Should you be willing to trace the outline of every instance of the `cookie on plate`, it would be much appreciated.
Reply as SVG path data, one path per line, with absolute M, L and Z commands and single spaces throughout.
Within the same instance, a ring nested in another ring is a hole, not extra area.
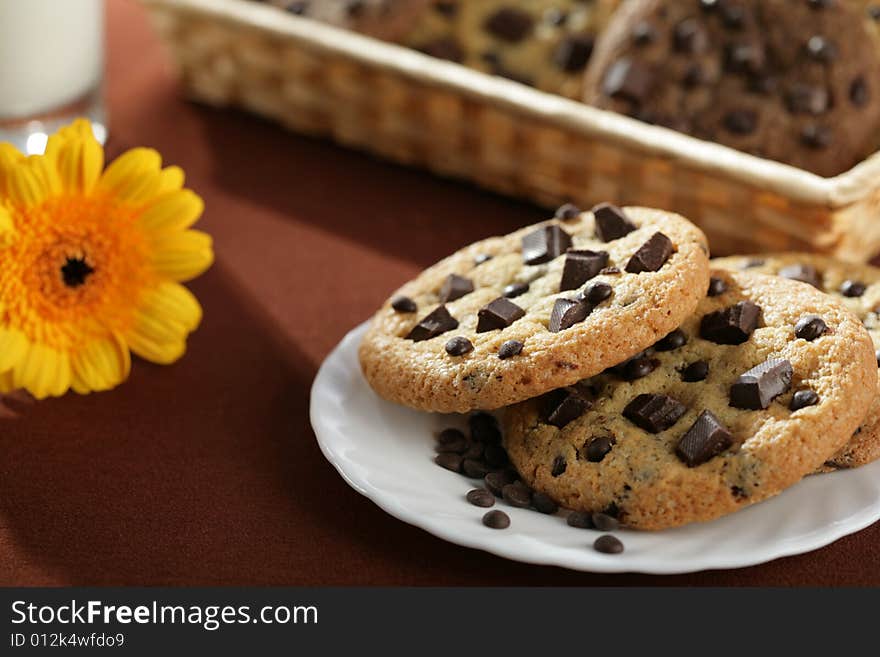
M 800 253 L 778 253 L 749 256 L 736 256 L 712 260 L 713 266 L 734 271 L 747 270 L 759 273 L 778 275 L 795 280 L 806 282 L 835 297 L 860 319 L 871 337 L 880 360 L 880 269 L 871 266 L 842 262 L 826 256 Z M 865 419 L 847 444 L 823 466 L 823 470 L 861 466 L 880 458 L 880 394 L 874 400 Z
M 434 0 L 402 43 L 431 55 L 460 63 L 475 69 L 509 78 L 543 90 L 573 98 L 581 98 L 583 91 L 583 75 L 597 37 L 620 0 L 520 0 L 516 2 L 501 0 Z
M 592 58 L 585 81 L 585 102 L 764 157 L 797 166 L 826 177 L 840 174 L 873 153 L 880 127 L 880 52 L 877 29 L 860 3 L 780 0 L 634 0 L 624 5 L 611 21 Z
M 510 459 L 526 482 L 564 506 L 582 511 L 606 511 L 635 528 L 658 529 L 713 519 L 776 494 L 813 472 L 840 449 L 859 425 L 876 394 L 877 367 L 872 342 L 861 322 L 835 299 L 802 284 L 760 274 L 714 270 L 708 295 L 682 326 L 644 354 L 576 385 L 506 409 L 504 439 Z
M 558 210 L 556 219 L 473 244 L 439 262 L 399 289 L 376 314 L 359 350 L 361 366 L 368 383 L 384 398 L 422 410 L 448 412 L 498 408 L 577 381 L 594 374 L 647 347 L 676 327 L 696 306 L 708 283 L 708 250 L 703 232 L 678 215 L 648 208 L 617 208 L 606 203 L 585 214 L 568 205 Z

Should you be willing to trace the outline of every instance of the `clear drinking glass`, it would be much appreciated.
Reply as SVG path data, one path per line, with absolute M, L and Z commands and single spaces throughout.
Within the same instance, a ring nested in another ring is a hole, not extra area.
M 104 51 L 103 35 L 104 13 L 103 0 L 0 0 L 0 141 L 11 142 L 27 154 L 43 153 L 48 135 L 78 116 L 92 120 L 96 136 L 102 143 L 106 138 L 106 118 L 102 98 Z

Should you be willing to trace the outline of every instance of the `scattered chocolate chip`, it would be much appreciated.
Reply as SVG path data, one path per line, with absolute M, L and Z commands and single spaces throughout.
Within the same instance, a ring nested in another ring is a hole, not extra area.
M 612 204 L 606 203 L 602 203 L 592 208 L 591 212 L 594 216 L 596 237 L 604 242 L 609 242 L 623 237 L 636 230 L 637 228 L 626 216 L 620 208 Z
M 811 406 L 816 405 L 819 401 L 819 396 L 815 391 L 807 389 L 795 392 L 790 403 L 789 407 L 792 412 Z
M 520 340 L 509 340 L 504 342 L 499 349 L 498 354 L 499 359 L 505 360 L 517 356 L 522 352 L 524 345 Z
M 853 81 L 850 86 L 849 95 L 851 103 L 856 106 L 861 107 L 866 105 L 870 99 L 869 87 L 865 78 L 860 76 Z
M 704 75 L 702 67 L 698 63 L 694 62 L 687 67 L 682 77 L 682 83 L 686 88 L 690 89 L 700 86 L 704 81 Z
M 527 283 L 516 282 L 508 285 L 504 288 L 502 293 L 505 298 L 515 298 L 527 292 L 530 287 Z
M 476 332 L 479 333 L 506 328 L 519 319 L 525 316 L 525 311 L 520 307 L 507 299 L 503 297 L 499 297 L 482 308 L 478 312 L 478 321 Z
M 406 338 L 416 342 L 431 339 L 449 331 L 455 329 L 459 326 L 459 322 L 451 316 L 444 305 L 440 305 L 433 311 L 422 319 L 409 333 Z
M 449 61 L 460 63 L 464 60 L 465 52 L 458 40 L 453 37 L 440 37 L 422 44 L 416 49 L 430 56 Z
M 500 444 L 501 440 L 501 433 L 496 419 L 491 414 L 479 412 L 471 415 L 468 419 L 469 427 L 472 439 L 483 444 Z
M 801 132 L 801 141 L 807 146 L 814 149 L 824 149 L 831 145 L 833 138 L 832 131 L 829 127 L 812 123 L 804 126 Z
M 730 30 L 738 30 L 742 28 L 745 22 L 745 11 L 743 7 L 726 2 L 719 2 L 719 11 L 724 27 Z
M 676 329 L 654 344 L 654 349 L 662 352 L 675 350 L 683 346 L 687 343 L 687 335 L 680 329 Z
M 601 462 L 611 450 L 616 441 L 613 436 L 599 436 L 590 440 L 586 448 L 587 461 L 596 463 Z
M 828 327 L 822 318 L 816 315 L 808 315 L 801 318 L 795 325 L 795 333 L 796 337 L 808 341 L 812 341 L 818 338 L 826 332 Z
M 674 248 L 671 241 L 664 233 L 656 232 L 632 255 L 624 270 L 630 273 L 654 272 L 659 270 L 667 261 L 672 254 Z
M 463 459 L 462 464 L 462 471 L 465 476 L 476 479 L 482 479 L 491 472 L 490 468 L 482 461 L 475 459 Z
M 741 301 L 734 305 L 708 314 L 701 319 L 700 336 L 704 339 L 720 344 L 736 345 L 746 342 L 757 327 L 761 311 L 760 307 L 750 301 Z
M 501 470 L 491 472 L 484 477 L 484 482 L 489 490 L 498 497 L 502 496 L 503 487 L 509 484 L 514 483 L 517 479 L 516 474 L 509 470 Z
M 637 426 L 650 433 L 656 434 L 669 428 L 675 424 L 687 410 L 685 406 L 670 396 L 659 394 L 642 393 L 627 404 L 623 411 L 623 415 Z
M 865 292 L 867 287 L 863 282 L 850 280 L 845 280 L 840 287 L 840 293 L 846 297 L 861 297 Z
M 472 352 L 474 348 L 472 343 L 467 338 L 460 336 L 456 336 L 447 341 L 445 348 L 447 354 L 454 357 L 458 357 L 466 354 Z
M 650 22 L 642 20 L 638 22 L 633 28 L 631 34 L 634 44 L 641 46 L 649 44 L 655 40 L 657 35 L 657 31 Z
M 736 74 L 743 74 L 758 78 L 762 77 L 760 74 L 765 65 L 765 53 L 759 44 L 739 43 L 726 45 L 723 52 L 723 63 L 724 69 L 728 72 Z
M 648 375 L 656 369 L 660 362 L 646 355 L 641 356 L 628 360 L 624 368 L 623 378 L 627 381 L 634 381 Z
M 704 361 L 696 361 L 685 367 L 681 372 L 681 377 L 684 382 L 699 382 L 704 380 L 708 377 L 709 368 L 708 363 Z
M 438 435 L 436 440 L 435 451 L 439 453 L 456 453 L 461 454 L 468 448 L 468 441 L 464 434 L 457 429 L 445 429 Z
M 484 27 L 490 34 L 504 41 L 511 43 L 517 43 L 526 38 L 532 31 L 534 22 L 532 16 L 527 12 L 513 8 L 504 7 L 500 9 L 485 20 Z
M 554 54 L 554 62 L 559 69 L 565 72 L 572 73 L 579 71 L 585 68 L 592 54 L 594 48 L 595 40 L 592 35 L 584 34 L 579 35 L 573 35 L 566 38 L 558 45 Z
M 785 102 L 788 109 L 791 113 L 798 114 L 809 114 L 818 116 L 826 112 L 829 108 L 831 103 L 831 99 L 827 90 L 823 87 L 799 83 L 795 83 L 789 88 L 785 95 Z
M 826 38 L 820 35 L 816 35 L 811 37 L 807 42 L 806 47 L 807 54 L 813 59 L 819 62 L 826 64 L 833 62 L 838 57 L 838 49 L 833 43 Z
M 548 328 L 550 332 L 559 332 L 569 328 L 581 322 L 589 315 L 592 310 L 592 306 L 586 302 L 569 299 L 557 299 L 552 310 Z
M 560 476 L 565 472 L 567 468 L 567 464 L 566 460 L 563 456 L 559 455 L 554 460 L 551 467 L 551 476 L 556 477 Z
M 703 28 L 697 20 L 693 18 L 687 18 L 678 23 L 675 27 L 673 33 L 673 46 L 676 51 L 687 54 L 699 54 L 703 52 L 707 49 L 709 43 L 708 36 Z
M 576 218 L 581 214 L 581 210 L 576 206 L 570 203 L 566 203 L 557 208 L 555 214 L 555 218 L 564 221 L 568 221 Z
M 567 524 L 572 527 L 584 529 L 593 529 L 591 514 L 578 511 L 571 511 L 568 515 L 566 519 Z
M 758 74 L 749 76 L 748 85 L 749 91 L 758 94 L 767 96 L 776 93 L 779 87 L 779 81 L 777 78 L 767 75 Z
M 592 514 L 591 518 L 593 526 L 600 531 L 614 531 L 620 528 L 620 523 L 618 519 L 604 513 L 597 512 Z
M 753 410 L 766 409 L 774 398 L 786 392 L 790 387 L 793 374 L 793 370 L 790 361 L 783 359 L 769 359 L 742 374 L 730 388 L 730 405 L 737 408 Z
M 522 252 L 524 262 L 529 265 L 534 265 L 548 262 L 566 252 L 571 245 L 571 235 L 557 225 L 553 224 L 535 230 L 522 238 Z
M 604 94 L 610 97 L 626 100 L 637 104 L 642 102 L 649 95 L 654 83 L 654 77 L 651 71 L 642 63 L 626 58 L 620 58 L 610 66 L 605 74 L 602 87 Z
M 501 445 L 487 445 L 484 450 L 484 459 L 486 463 L 490 468 L 495 469 L 501 468 L 505 466 L 509 463 L 509 458 L 506 450 Z
M 598 552 L 606 554 L 618 554 L 624 552 L 624 545 L 619 539 L 608 533 L 597 538 L 594 542 L 593 547 Z
M 723 116 L 723 126 L 730 132 L 737 135 L 747 135 L 751 134 L 756 130 L 758 121 L 758 116 L 756 112 L 749 110 L 732 110 Z
M 531 491 L 526 485 L 521 482 L 516 482 L 505 485 L 502 489 L 502 498 L 509 504 L 518 508 L 528 508 L 531 504 Z
M 468 459 L 480 460 L 484 458 L 485 447 L 483 444 L 476 442 L 472 442 L 466 447 L 465 451 L 461 453 L 462 457 L 467 460 Z
M 510 527 L 510 519 L 508 515 L 502 511 L 498 510 L 488 511 L 483 517 L 482 521 L 485 526 L 495 529 L 504 529 Z
M 454 274 L 450 274 L 444 281 L 440 289 L 439 296 L 439 302 L 446 303 L 458 299 L 474 291 L 474 287 L 473 283 L 470 279 Z
M 476 506 L 486 508 L 494 506 L 495 502 L 495 496 L 489 491 L 483 488 L 471 489 L 466 495 L 466 498 L 469 503 Z
M 787 279 L 807 283 L 815 287 L 819 288 L 821 284 L 821 278 L 815 268 L 811 265 L 795 264 L 783 268 L 779 270 L 778 275 Z
M 432 4 L 433 10 L 447 18 L 451 18 L 457 15 L 458 11 L 458 0 L 435 0 Z
M 694 467 L 706 462 L 715 456 L 730 448 L 734 443 L 733 437 L 727 429 L 723 426 L 715 415 L 708 410 L 704 410 L 693 424 L 685 433 L 680 440 L 675 451 L 680 460 L 690 467 Z
M 592 406 L 592 402 L 577 391 L 572 389 L 562 388 L 547 393 L 541 400 L 544 415 L 547 423 L 561 429 L 582 415 Z
M 492 259 L 494 257 L 489 254 L 478 254 L 474 259 L 475 265 L 480 265 Z
M 550 497 L 544 493 L 540 492 L 535 492 L 532 496 L 532 505 L 536 511 L 546 514 L 555 514 L 559 508 L 558 504 Z
M 719 278 L 711 277 L 708 289 L 708 296 L 711 297 L 718 296 L 726 292 L 728 287 L 725 281 Z
M 393 298 L 391 302 L 391 306 L 396 312 L 403 313 L 412 313 L 417 311 L 417 305 L 414 300 L 406 296 L 400 295 Z
M 608 263 L 609 255 L 606 251 L 576 250 L 570 249 L 566 254 L 560 288 L 560 292 L 578 288 L 588 280 L 596 276 Z
M 612 287 L 608 284 L 603 282 L 598 282 L 591 285 L 582 292 L 579 296 L 579 300 L 584 301 L 594 306 L 595 306 L 606 300 L 612 295 L 613 291 Z
M 444 452 L 437 455 L 434 460 L 436 464 L 444 468 L 453 472 L 460 473 L 461 471 L 463 460 L 461 456 L 457 454 Z

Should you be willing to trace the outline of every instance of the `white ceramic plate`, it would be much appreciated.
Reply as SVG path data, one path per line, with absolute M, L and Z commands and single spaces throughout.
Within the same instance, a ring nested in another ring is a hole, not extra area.
M 462 423 L 459 417 L 422 413 L 386 402 L 373 393 L 361 375 L 356 350 L 367 325 L 363 325 L 350 332 L 324 362 L 312 387 L 311 420 L 323 453 L 351 486 L 394 516 L 446 540 L 519 561 L 597 572 L 637 572 L 663 574 L 748 566 L 822 547 L 845 535 L 856 532 L 880 519 L 880 462 L 854 470 L 809 477 L 778 496 L 716 521 L 657 532 L 616 531 L 626 550 L 620 555 L 602 555 L 590 547 L 600 532 L 569 527 L 561 515 L 546 516 L 532 510 L 513 508 L 499 501 L 494 508 L 503 509 L 511 518 L 511 526 L 504 530 L 489 529 L 480 523 L 485 510 L 466 503 L 465 493 L 477 483 L 434 465 L 433 437 L 440 428 Z

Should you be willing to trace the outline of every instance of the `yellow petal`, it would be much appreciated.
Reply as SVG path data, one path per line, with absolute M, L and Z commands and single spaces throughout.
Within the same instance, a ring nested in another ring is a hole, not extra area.
M 194 295 L 186 288 L 178 283 L 168 282 L 163 282 L 154 290 L 148 293 L 144 300 L 143 311 L 155 316 L 162 316 L 171 317 L 181 324 L 187 333 L 196 330 L 202 318 L 202 308 Z
M 7 183 L 7 196 L 12 203 L 27 206 L 34 206 L 39 204 L 47 198 L 47 190 L 45 184 L 30 166 L 18 166 L 8 172 Z
M 141 224 L 148 230 L 156 232 L 163 231 L 179 231 L 187 229 L 195 223 L 203 212 L 204 204 L 201 198 L 190 190 L 181 190 L 166 194 L 144 211 L 141 216 Z
M 179 233 L 166 233 L 153 241 L 154 250 L 153 265 L 158 273 L 176 281 L 187 281 L 199 275 L 209 268 L 214 258 L 211 237 L 205 233 L 193 230 L 189 230 Z
M 0 198 L 6 196 L 8 188 L 8 172 L 23 161 L 25 157 L 20 151 L 8 143 L 0 142 Z
M 157 364 L 166 365 L 170 364 L 182 357 L 185 352 L 186 346 L 184 340 L 168 343 L 159 343 L 155 342 L 145 335 L 133 329 L 127 333 L 126 337 L 130 347 L 133 352 L 144 359 Z
M 0 372 L 0 393 L 4 394 L 11 392 L 15 389 L 12 370 L 9 370 L 5 372 Z
M 24 388 L 36 398 L 41 399 L 51 396 L 58 396 L 66 392 L 70 385 L 71 379 L 71 373 L 70 362 L 67 354 L 63 354 L 42 344 L 29 344 L 24 356 L 13 369 L 13 385 L 17 388 Z
M 30 167 L 36 177 L 42 182 L 47 196 L 54 196 L 60 193 L 62 188 L 61 181 L 53 160 L 42 156 L 31 156 L 27 161 L 28 166 Z
M 104 193 L 115 196 L 122 200 L 135 204 L 146 202 L 157 194 L 160 183 L 160 175 L 161 157 L 155 150 L 146 148 L 136 148 L 126 152 L 108 166 L 98 181 L 97 189 Z
M 156 194 L 162 194 L 181 190 L 185 180 L 185 175 L 182 169 L 176 166 L 170 166 L 163 169 L 159 175 L 159 187 Z
M 130 370 L 130 353 L 124 342 L 118 337 L 114 335 L 106 338 L 95 339 L 73 354 L 72 365 L 77 392 L 100 391 L 107 390 L 116 386 L 128 377 Z
M 61 184 L 66 191 L 83 193 L 87 194 L 91 192 L 100 176 L 103 167 L 104 157 L 103 149 L 92 133 L 90 126 L 86 123 L 88 127 L 85 135 L 76 132 L 72 137 L 62 140 L 60 132 L 50 138 L 47 148 L 46 156 L 53 158 L 58 171 Z
M 4 328 L 0 327 L 0 373 L 10 369 L 20 361 L 24 357 L 28 344 L 27 340 L 21 332 L 14 329 Z

